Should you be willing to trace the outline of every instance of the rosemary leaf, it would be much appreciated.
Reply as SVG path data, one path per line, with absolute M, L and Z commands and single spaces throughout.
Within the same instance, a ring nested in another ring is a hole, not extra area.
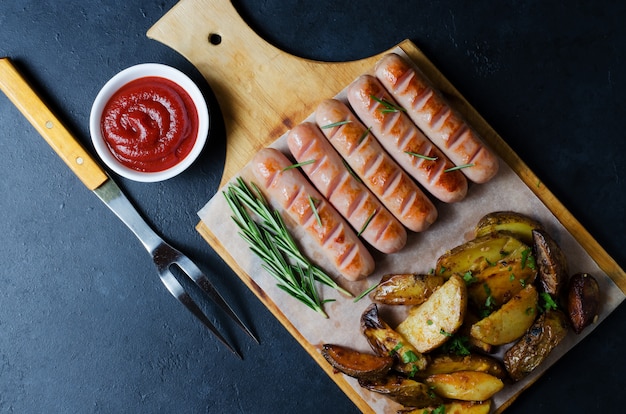
M 328 129 L 339 126 L 351 123 L 353 121 L 349 120 L 343 120 L 345 121 L 340 121 L 322 126 L 321 128 L 324 129 Z
M 360 230 L 357 235 L 359 236 L 363 235 L 362 234 L 367 228 L 374 216 L 377 212 L 375 209 L 368 217 L 366 221 Z
M 305 161 L 290 165 L 282 169 L 282 171 L 285 171 L 291 169 L 300 167 L 314 163 L 316 160 L 314 159 L 309 160 Z
M 370 293 L 380 284 L 378 283 L 371 286 L 365 290 L 354 299 L 353 302 L 357 302 Z
M 316 200 L 312 198 L 314 197 L 308 196 L 308 198 L 309 204 L 311 208 L 316 219 L 317 223 L 320 227 L 322 227 L 322 223 L 317 208 L 315 204 Z
M 384 99 L 379 98 L 373 95 L 370 95 L 370 98 L 381 104 L 383 107 L 380 111 L 383 113 L 405 112 L 405 109 L 396 105 L 395 104 Z
M 444 170 L 444 172 L 449 172 L 462 169 L 465 168 L 473 167 L 475 165 L 472 163 L 468 163 L 470 164 L 457 165 L 459 166 L 452 167 Z
M 409 151 L 404 151 L 405 153 L 414 157 L 416 157 L 431 161 L 435 161 L 439 158 L 437 157 L 432 157 L 417 153 Z
M 360 137 L 358 141 L 357 140 L 358 144 L 362 144 L 360 143 L 370 134 L 372 126 L 368 127 Z
M 362 183 L 362 181 L 360 177 L 356 174 L 347 162 L 343 159 L 342 158 L 342 162 L 344 166 L 352 177 L 360 183 Z

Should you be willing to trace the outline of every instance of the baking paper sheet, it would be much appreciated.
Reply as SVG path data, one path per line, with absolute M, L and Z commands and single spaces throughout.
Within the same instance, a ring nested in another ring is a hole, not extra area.
M 340 277 L 335 278 L 355 296 L 373 284 L 378 283 L 385 273 L 428 273 L 435 265 L 437 258 L 446 251 L 474 237 L 473 229 L 481 217 L 490 212 L 510 210 L 525 214 L 541 222 L 561 247 L 567 257 L 570 273 L 587 272 L 595 276 L 599 283 L 603 297 L 601 313 L 596 325 L 623 301 L 625 295 L 598 266 L 584 249 L 506 163 L 500 160 L 500 169 L 496 177 L 486 184 L 470 184 L 467 197 L 459 203 L 449 204 L 434 201 L 439 213 L 437 221 L 424 233 L 409 233 L 407 244 L 403 250 L 395 254 L 383 255 L 372 250 L 376 263 L 376 271 L 364 281 L 348 282 Z M 371 302 L 367 297 L 356 303 L 324 285 L 321 289 L 323 299 L 337 299 L 324 307 L 330 319 L 325 319 L 276 287 L 276 281 L 261 268 L 261 262 L 250 250 L 241 237 L 234 237 L 238 230 L 231 218 L 231 212 L 220 190 L 198 213 L 199 217 L 244 271 L 258 285 L 309 343 L 318 348 L 325 343 L 342 344 L 359 350 L 372 352 L 360 331 L 360 316 Z M 526 379 L 513 385 L 508 385 L 493 398 L 493 412 L 532 382 L 574 345 L 593 330 L 593 325 L 579 335 L 570 332 L 567 337 L 552 353 L 548 359 Z M 356 380 L 347 377 L 350 384 L 377 413 L 395 412 L 399 406 L 386 398 L 361 388 Z M 294 235 L 311 258 L 327 270 L 332 269 L 305 234 L 295 230 Z M 388 323 L 393 326 L 401 320 L 405 310 L 402 306 L 395 310 L 385 307 L 381 311 Z M 271 145 L 289 156 L 285 134 Z M 345 90 L 336 96 L 345 102 Z

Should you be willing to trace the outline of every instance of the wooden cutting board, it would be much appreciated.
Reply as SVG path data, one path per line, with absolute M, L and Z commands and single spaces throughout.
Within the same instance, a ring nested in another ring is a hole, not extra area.
M 386 52 L 362 60 L 340 63 L 331 63 L 308 60 L 290 55 L 261 39 L 242 19 L 228 0 L 183 0 L 158 21 L 147 33 L 148 37 L 166 44 L 186 57 L 205 77 L 216 96 L 224 119 L 227 137 L 227 151 L 221 187 L 243 168 L 257 150 L 269 145 L 298 123 L 310 115 L 321 100 L 335 96 L 360 74 L 371 71 L 376 61 Z M 406 53 L 469 121 L 485 140 L 559 220 L 622 291 L 626 292 L 626 274 L 619 266 L 541 182 L 538 178 L 412 42 L 407 40 L 388 50 L 399 48 Z M 308 343 L 281 311 L 240 267 L 207 226 L 200 222 L 197 228 L 205 239 L 339 386 L 363 412 L 373 412 L 371 408 L 340 375 L 335 375 L 315 347 Z M 498 410 L 503 411 L 512 401 Z

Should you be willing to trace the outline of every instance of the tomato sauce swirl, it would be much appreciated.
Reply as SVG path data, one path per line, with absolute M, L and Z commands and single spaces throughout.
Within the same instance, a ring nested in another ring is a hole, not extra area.
M 149 76 L 134 80 L 121 87 L 109 100 L 104 108 L 101 124 L 102 135 L 111 153 L 124 165 L 132 169 L 143 172 L 159 172 L 173 167 L 190 153 L 198 135 L 198 114 L 193 101 L 187 92 L 177 84 L 167 79 L 154 76 Z

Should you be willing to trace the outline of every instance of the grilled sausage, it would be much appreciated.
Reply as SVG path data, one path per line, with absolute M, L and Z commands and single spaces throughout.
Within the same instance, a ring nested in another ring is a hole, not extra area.
M 397 54 L 392 53 L 384 56 L 377 64 L 375 71 L 376 76 L 399 104 L 406 109 L 407 113 L 414 122 L 434 144 L 438 146 L 449 158 L 455 165 L 464 165 L 473 164 L 473 166 L 461 170 L 469 180 L 482 184 L 495 176 L 499 168 L 498 159 L 486 146 L 478 135 L 467 123 L 460 114 L 451 107 L 425 76 Z
M 405 229 L 368 189 L 362 182 L 358 181 L 344 164 L 343 160 L 314 123 L 306 122 L 295 126 L 287 136 L 288 147 L 298 163 L 304 163 L 301 168 L 320 192 L 352 226 L 363 238 L 379 251 L 386 253 L 398 252 L 406 243 L 407 234 Z
M 287 217 L 285 221 L 294 223 L 304 229 L 318 244 L 326 256 L 336 267 L 339 272 L 348 280 L 359 280 L 372 273 L 374 269 L 374 260 L 370 253 L 350 227 L 340 215 L 308 181 L 297 168 L 285 169 L 293 164 L 282 152 L 272 148 L 264 148 L 255 155 L 250 164 L 250 168 L 256 183 L 267 198 L 271 200 L 272 204 L 277 205 Z
M 330 99 L 321 102 L 315 112 L 316 121 L 330 142 L 351 168 L 399 221 L 412 231 L 419 232 L 428 228 L 437 219 L 437 211 L 434 205 L 413 181 L 381 147 L 378 142 L 345 104 L 338 100 Z M 327 129 L 328 125 L 349 121 L 349 123 Z
M 435 197 L 442 201 L 450 203 L 462 200 L 467 192 L 467 181 L 462 173 L 458 170 L 448 171 L 455 166 L 415 125 L 411 119 L 399 108 L 380 82 L 375 77 L 368 75 L 362 75 L 348 87 L 348 99 L 355 112 L 365 125 L 371 126 L 373 134 L 377 137 L 381 144 L 406 172 L 412 176 L 429 192 Z

